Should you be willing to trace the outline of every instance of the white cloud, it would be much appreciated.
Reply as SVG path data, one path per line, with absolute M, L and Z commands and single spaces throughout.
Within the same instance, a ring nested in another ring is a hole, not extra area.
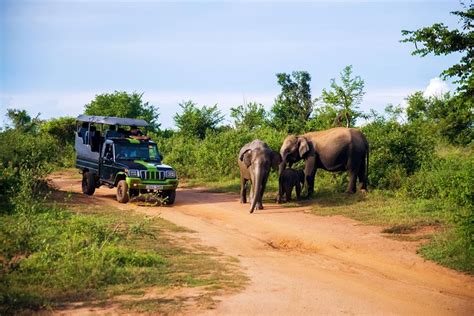
M 433 97 L 440 97 L 451 90 L 451 89 L 447 82 L 438 77 L 435 77 L 430 80 L 429 84 L 425 89 L 423 93 L 424 98 Z

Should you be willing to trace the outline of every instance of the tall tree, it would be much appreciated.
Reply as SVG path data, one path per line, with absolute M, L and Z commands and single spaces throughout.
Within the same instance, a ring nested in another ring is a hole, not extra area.
M 107 93 L 96 95 L 95 99 L 88 104 L 85 105 L 85 114 L 92 115 L 112 116 L 117 117 L 138 118 L 146 120 L 150 125 L 151 129 L 157 131 L 161 125 L 157 122 L 159 115 L 158 108 L 142 100 L 143 93 L 128 93 L 124 91 L 116 91 L 113 93 Z
M 244 105 L 240 105 L 236 107 L 231 108 L 231 116 L 234 120 L 235 127 L 241 129 L 246 129 L 251 130 L 263 126 L 267 123 L 267 114 L 262 104 L 251 102 Z
M 422 123 L 432 131 L 452 143 L 461 144 L 469 144 L 474 138 L 474 132 L 472 127 L 473 115 L 472 108 L 467 107 L 468 102 L 462 98 L 450 95 L 449 93 L 439 97 L 435 97 L 425 98 L 420 90 L 407 97 L 407 105 L 406 112 L 408 121 L 412 123 Z
M 23 132 L 36 132 L 41 122 L 39 118 L 40 114 L 38 113 L 36 117 L 32 118 L 27 112 L 26 110 L 14 109 L 7 109 L 7 114 L 5 115 L 9 118 L 13 125 L 13 128 L 19 130 Z
M 359 76 L 352 77 L 352 66 L 350 65 L 344 68 L 340 74 L 341 84 L 338 84 L 334 78 L 331 81 L 329 90 L 323 89 L 321 98 L 320 99 L 325 106 L 333 106 L 337 111 L 338 115 L 333 119 L 340 123 L 340 125 L 348 127 L 354 126 L 356 119 L 363 114 L 358 109 L 359 104 L 361 103 L 364 95 L 364 80 Z
M 460 18 L 461 29 L 450 29 L 442 23 L 436 23 L 431 26 L 421 28 L 415 31 L 404 30 L 400 31 L 405 38 L 400 42 L 409 42 L 415 44 L 415 49 L 411 55 L 419 55 L 423 57 L 431 53 L 435 55 L 447 55 L 453 53 L 458 53 L 462 56 L 459 62 L 442 72 L 442 76 L 456 79 L 455 83 L 459 83 L 459 91 L 461 96 L 467 100 L 474 98 L 474 5 L 471 0 L 468 0 L 469 4 L 461 3 L 465 11 L 454 11 L 450 13 Z
M 218 109 L 216 105 L 210 107 L 204 106 L 201 108 L 197 107 L 197 104 L 192 101 L 187 101 L 178 105 L 182 108 L 182 113 L 174 115 L 174 120 L 178 128 L 180 133 L 191 136 L 198 137 L 204 140 L 207 130 L 216 130 L 218 124 L 223 121 L 224 117 Z
M 278 73 L 277 76 L 278 83 L 281 87 L 281 92 L 277 97 L 271 110 L 272 114 L 272 125 L 276 128 L 285 130 L 291 133 L 298 133 L 304 130 L 306 123 L 309 119 L 313 109 L 313 102 L 311 98 L 311 89 L 310 87 L 311 77 L 309 73 L 305 71 L 294 71 L 291 75 L 284 73 Z

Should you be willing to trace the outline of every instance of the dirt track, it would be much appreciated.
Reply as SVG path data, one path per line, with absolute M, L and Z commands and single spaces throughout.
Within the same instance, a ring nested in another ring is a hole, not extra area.
M 286 208 L 273 204 L 266 204 L 265 209 L 250 215 L 248 211 L 249 206 L 239 204 L 237 195 L 209 193 L 197 190 L 183 189 L 178 192 L 176 204 L 172 207 L 141 207 L 131 204 L 119 204 L 115 199 L 115 190 L 100 188 L 93 197 L 86 197 L 93 205 L 110 205 L 127 210 L 134 210 L 148 214 L 159 214 L 167 220 L 196 231 L 203 244 L 215 247 L 225 254 L 237 257 L 251 281 L 249 286 L 240 293 L 220 298 L 221 302 L 214 310 L 204 311 L 205 314 L 285 315 L 318 314 L 393 314 L 416 315 L 474 315 L 474 278 L 443 268 L 416 255 L 416 245 L 412 242 L 395 241 L 381 236 L 379 227 L 359 225 L 356 221 L 337 216 L 329 217 L 320 217 L 309 214 L 306 208 Z M 80 181 L 53 176 L 54 182 L 61 190 L 80 192 Z

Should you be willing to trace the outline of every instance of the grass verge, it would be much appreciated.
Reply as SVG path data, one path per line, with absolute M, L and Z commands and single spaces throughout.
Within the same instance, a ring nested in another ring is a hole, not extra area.
M 159 217 L 148 217 L 130 212 L 124 216 L 124 212 L 115 208 L 73 204 L 74 195 L 67 209 L 55 205 L 44 205 L 33 213 L 23 213 L 0 216 L 0 270 L 0 315 L 33 310 L 62 308 L 68 303 L 79 302 L 83 305 L 114 301 L 124 309 L 141 310 L 146 304 L 148 312 L 168 313 L 182 309 L 191 304 L 212 308 L 215 302 L 211 297 L 221 292 L 236 290 L 245 284 L 246 278 L 239 270 L 237 262 L 219 253 L 214 249 L 203 247 L 190 237 L 192 233 Z M 118 300 L 113 299 L 118 295 L 129 294 L 133 296 Z M 182 295 L 178 293 L 190 293 L 184 289 L 195 289 L 192 294 Z M 136 296 L 137 290 L 142 290 L 146 295 Z M 170 290 L 179 294 L 173 295 L 166 294 Z M 150 287 L 156 294 L 150 296 Z

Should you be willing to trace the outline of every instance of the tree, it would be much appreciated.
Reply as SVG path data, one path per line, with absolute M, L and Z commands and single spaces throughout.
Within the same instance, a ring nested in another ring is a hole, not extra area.
M 474 98 L 474 4 L 471 3 L 467 5 L 463 4 L 465 11 L 454 11 L 450 13 L 459 17 L 462 24 L 462 30 L 456 29 L 450 30 L 442 23 L 436 23 L 429 27 L 424 27 L 414 31 L 402 30 L 402 35 L 406 37 L 401 42 L 409 42 L 415 44 L 415 49 L 411 55 L 419 55 L 423 57 L 431 53 L 437 56 L 442 55 L 447 55 L 453 53 L 458 53 L 462 54 L 460 61 L 442 72 L 443 77 L 457 78 L 456 83 L 459 83 L 459 91 L 462 98 L 468 100 Z
M 142 100 L 143 93 L 129 93 L 122 91 L 116 91 L 113 93 L 107 93 L 96 95 L 95 99 L 88 104 L 85 105 L 85 114 L 90 115 L 95 115 L 134 118 L 144 119 L 150 124 L 151 130 L 157 131 L 161 125 L 157 122 L 159 115 L 158 108 Z
M 74 133 L 76 129 L 76 119 L 72 117 L 60 117 L 58 118 L 54 118 L 46 121 L 41 124 L 40 128 L 40 132 L 49 134 L 53 137 L 58 140 L 61 145 L 74 144 L 74 140 L 75 138 Z
M 235 128 L 242 129 L 252 130 L 254 129 L 266 125 L 267 121 L 267 114 L 262 104 L 251 102 L 244 105 L 240 105 L 231 109 L 231 116 L 234 120 Z
M 10 120 L 13 124 L 13 128 L 22 132 L 36 132 L 38 127 L 41 122 L 39 118 L 40 114 L 38 113 L 36 117 L 32 118 L 25 110 L 13 109 L 7 109 L 7 113 L 6 115 Z
M 310 85 L 311 77 L 309 73 L 305 71 L 294 71 L 291 75 L 284 73 L 278 73 L 277 76 L 278 83 L 281 87 L 281 92 L 277 97 L 271 111 L 273 116 L 272 119 L 272 125 L 276 128 L 285 130 L 291 133 L 298 133 L 304 130 L 306 123 L 309 119 L 313 109 L 313 102 L 311 98 L 311 90 Z
M 332 106 L 336 109 L 339 116 L 334 117 L 333 120 L 339 118 L 341 122 L 345 121 L 345 126 L 348 127 L 354 126 L 356 119 L 362 116 L 362 112 L 358 111 L 358 106 L 362 101 L 364 94 L 364 82 L 359 75 L 352 78 L 352 66 L 350 65 L 344 68 L 340 74 L 341 84 L 336 83 L 335 78 L 331 79 L 330 90 L 323 89 L 321 98 L 319 99 L 327 106 Z
M 427 128 L 445 139 L 451 143 L 460 144 L 469 144 L 474 137 L 472 125 L 474 115 L 472 111 L 473 106 L 472 101 L 466 100 L 457 96 L 452 96 L 448 93 L 440 97 L 435 97 L 425 98 L 420 90 L 407 97 L 407 101 L 408 105 L 406 111 L 408 121 L 411 123 L 425 124 Z
M 204 139 L 206 135 L 206 130 L 216 130 L 218 124 L 223 121 L 224 117 L 217 108 L 217 104 L 211 107 L 203 106 L 202 108 L 198 108 L 196 103 L 192 101 L 187 101 L 178 105 L 182 108 L 182 113 L 174 116 L 175 123 L 178 128 L 180 133 L 187 135 Z
M 315 131 L 328 129 L 335 126 L 334 122 L 336 117 L 338 116 L 338 111 L 334 106 L 330 105 L 323 104 L 315 107 L 313 117 L 308 121 L 306 129 L 311 131 Z

